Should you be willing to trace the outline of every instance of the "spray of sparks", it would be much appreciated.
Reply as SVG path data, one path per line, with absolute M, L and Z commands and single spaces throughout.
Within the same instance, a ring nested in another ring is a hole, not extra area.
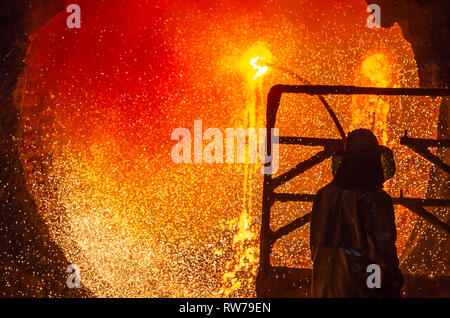
M 242 203 L 243 209 L 239 218 L 236 222 L 237 228 L 234 236 L 232 245 L 235 252 L 234 258 L 227 262 L 225 268 L 225 272 L 222 278 L 222 285 L 217 295 L 226 297 L 233 296 L 246 296 L 246 291 L 250 290 L 254 290 L 255 277 L 256 277 L 259 253 L 258 240 L 259 237 L 256 220 L 257 212 L 253 208 L 252 201 L 253 191 L 253 182 L 257 173 L 258 166 L 249 163 L 248 156 L 244 167 L 243 188 L 243 199 Z M 261 66 L 257 64 L 258 60 L 271 60 L 271 52 L 260 42 L 254 45 L 245 52 L 241 60 L 241 73 L 248 78 L 248 86 L 246 110 L 246 115 L 244 122 L 245 128 L 250 128 L 261 127 L 262 121 L 263 113 L 256 111 L 263 109 L 262 83 L 261 78 L 268 70 L 267 66 Z M 247 143 L 247 157 L 249 153 Z M 255 55 L 264 55 L 262 56 L 251 57 Z
M 168 297 L 255 296 L 254 282 L 257 270 L 262 181 L 257 164 L 174 164 L 171 160 L 171 133 L 177 126 L 192 129 L 194 120 L 203 119 L 203 128 L 264 127 L 266 95 L 271 86 L 278 83 L 296 84 L 295 80 L 264 65 L 273 61 L 302 75 L 313 83 L 389 87 L 418 87 L 418 76 L 412 50 L 398 26 L 387 29 L 367 29 L 365 0 L 351 0 L 344 6 L 338 1 L 284 2 L 276 4 L 264 1 L 237 3 L 227 0 L 212 5 L 199 1 L 144 2 L 140 1 L 80 1 L 84 24 L 78 31 L 65 28 L 66 13 L 59 14 L 37 33 L 27 60 L 27 67 L 18 89 L 19 106 L 24 123 L 21 151 L 29 188 L 51 233 L 70 261 L 81 267 L 83 284 L 99 297 Z M 386 185 L 389 193 L 396 196 L 402 188 L 409 197 L 425 196 L 430 165 L 399 145 L 399 138 L 407 128 L 411 136 L 435 138 L 439 99 L 420 98 L 328 96 L 328 100 L 338 114 L 346 130 L 361 126 L 373 129 L 381 141 L 394 149 L 399 169 L 395 178 Z M 313 96 L 283 96 L 278 122 L 281 135 L 337 138 L 335 130 L 326 112 Z M 309 226 L 305 226 L 277 242 L 272 255 L 272 265 L 311 267 L 308 245 Z M 330 181 L 331 175 L 328 160 L 285 185 L 283 191 L 313 193 Z M 407 241 L 417 220 L 411 212 L 397 207 L 398 249 L 401 256 L 413 249 L 417 243 Z M 310 204 L 289 203 L 275 205 L 272 227 L 276 228 L 310 211 Z M 312 155 L 318 149 L 285 147 L 280 149 L 280 173 Z

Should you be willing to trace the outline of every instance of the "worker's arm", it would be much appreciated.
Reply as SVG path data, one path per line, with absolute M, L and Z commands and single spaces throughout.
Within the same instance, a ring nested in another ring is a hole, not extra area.
M 367 233 L 369 248 L 369 258 L 376 264 L 380 266 L 381 270 L 381 290 L 384 295 L 388 297 L 392 297 L 399 296 L 399 292 L 404 282 L 399 267 L 399 261 L 397 255 L 397 250 L 395 245 L 397 234 L 395 224 L 395 219 L 393 203 L 391 198 L 383 191 L 377 191 L 368 195 L 368 199 L 364 200 L 367 205 L 368 210 L 365 221 L 365 226 Z

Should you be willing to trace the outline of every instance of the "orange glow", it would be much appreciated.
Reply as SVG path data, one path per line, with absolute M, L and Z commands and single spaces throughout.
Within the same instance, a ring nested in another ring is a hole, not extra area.
M 389 141 L 387 129 L 387 122 L 390 105 L 381 96 L 358 96 L 353 99 L 352 110 L 352 122 L 351 129 L 356 129 L 361 127 L 371 129 L 384 145 L 388 145 Z M 384 53 L 375 53 L 366 57 L 363 61 L 360 68 L 360 72 L 357 77 L 358 85 L 364 86 L 387 87 L 393 85 L 393 71 L 390 64 L 389 58 Z M 397 85 L 392 86 L 396 87 Z
M 23 125 L 20 153 L 27 179 L 27 185 L 52 236 L 70 261 L 80 266 L 84 285 L 98 297 L 167 297 L 256 296 L 254 285 L 259 255 L 259 229 L 263 178 L 257 164 L 174 164 L 169 153 L 174 143 L 170 138 L 171 132 L 178 127 L 192 128 L 193 120 L 203 119 L 204 127 L 256 129 L 265 126 L 266 96 L 272 86 L 278 84 L 299 84 L 296 80 L 267 66 L 273 63 L 288 68 L 318 84 L 390 87 L 419 87 L 419 81 L 413 52 L 397 24 L 381 31 L 368 29 L 365 24 L 367 2 L 354 0 L 323 15 L 321 10 L 328 5 L 311 2 L 311 18 L 304 14 L 302 2 L 291 1 L 248 3 L 227 0 L 219 2 L 175 0 L 156 6 L 154 1 L 99 1 L 85 8 L 86 25 L 75 32 L 66 27 L 64 14 L 50 21 L 37 33 L 18 91 L 19 110 Z M 405 129 L 420 138 L 434 138 L 440 99 L 331 96 L 326 97 L 347 130 L 362 125 L 375 130 L 379 139 L 393 145 L 399 168 L 395 179 L 387 185 L 389 194 L 397 196 L 401 188 L 407 196 L 424 197 L 428 183 L 428 166 L 397 144 Z M 329 116 L 314 96 L 283 94 L 277 123 L 281 135 L 329 138 L 338 138 Z M 277 241 L 271 265 L 309 268 L 311 264 L 309 252 L 309 225 Z M 329 161 L 315 167 L 283 186 L 282 192 L 314 193 L 332 179 Z M 275 229 L 310 211 L 311 205 L 278 204 L 271 226 Z M 319 149 L 285 147 L 280 150 L 280 173 L 315 154 Z M 407 241 L 415 222 L 406 209 L 398 222 L 398 236 L 401 244 Z
M 239 290 L 246 290 L 253 289 L 254 279 L 257 273 L 257 266 L 259 258 L 259 251 L 258 244 L 255 244 L 259 237 L 251 223 L 251 217 L 245 209 L 241 214 L 238 221 L 233 221 L 231 225 L 238 228 L 233 238 L 233 248 L 235 251 L 235 256 L 233 260 L 228 261 L 225 268 L 225 272 L 222 277 L 222 285 L 217 294 L 217 296 L 225 297 L 236 296 L 244 296 L 239 294 Z M 242 279 L 242 275 L 246 276 L 246 279 Z
M 367 57 L 363 62 L 361 67 L 361 71 L 362 75 L 366 78 L 368 83 L 370 86 L 381 87 L 387 87 L 391 84 L 392 74 L 392 70 L 390 64 L 389 58 L 384 54 L 380 53 L 376 53 Z

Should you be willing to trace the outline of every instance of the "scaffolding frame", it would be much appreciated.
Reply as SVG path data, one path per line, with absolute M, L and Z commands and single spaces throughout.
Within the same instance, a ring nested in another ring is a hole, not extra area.
M 271 168 L 264 174 L 260 239 L 260 253 L 259 268 L 256 280 L 257 297 L 272 297 L 277 286 L 272 286 L 282 279 L 292 279 L 293 274 L 298 276 L 301 270 L 283 267 L 275 267 L 271 265 L 270 260 L 273 245 L 277 240 L 308 223 L 312 217 L 310 212 L 273 231 L 270 226 L 271 214 L 271 208 L 275 202 L 313 202 L 315 195 L 302 193 L 286 193 L 274 192 L 278 187 L 329 158 L 337 151 L 343 148 L 344 143 L 342 139 L 316 138 L 289 136 L 278 136 L 278 144 L 306 146 L 319 146 L 323 149 L 308 159 L 299 163 L 286 172 L 274 177 L 270 174 Z M 317 95 L 377 95 L 446 97 L 450 95 L 450 89 L 400 88 L 386 88 L 319 85 L 279 85 L 272 86 L 268 94 L 267 100 L 266 123 L 267 135 L 265 164 L 266 168 L 271 167 L 270 160 L 274 143 L 273 132 L 282 95 L 286 93 Z M 425 209 L 425 207 L 450 207 L 450 200 L 442 199 L 405 198 L 401 190 L 400 196 L 392 199 L 395 205 L 401 205 L 408 209 L 445 232 L 450 234 L 450 226 Z M 441 140 L 410 138 L 405 130 L 405 135 L 400 139 L 400 144 L 406 146 L 447 173 L 450 173 L 450 166 L 429 151 L 428 147 L 450 147 L 450 140 Z

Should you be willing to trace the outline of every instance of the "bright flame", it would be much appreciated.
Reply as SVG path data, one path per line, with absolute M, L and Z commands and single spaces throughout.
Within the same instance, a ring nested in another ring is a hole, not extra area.
M 269 68 L 267 63 L 271 63 L 272 55 L 263 42 L 257 42 L 244 53 L 241 59 L 239 64 L 239 68 L 243 74 L 247 77 L 251 90 L 255 89 L 255 80 L 261 77 L 268 72 Z
M 253 79 L 257 79 L 255 78 L 260 77 L 265 74 L 268 70 L 268 66 L 261 66 L 257 64 L 257 63 L 259 59 L 263 60 L 266 58 L 260 57 L 255 57 L 250 60 L 250 64 L 257 71 L 253 78 Z

